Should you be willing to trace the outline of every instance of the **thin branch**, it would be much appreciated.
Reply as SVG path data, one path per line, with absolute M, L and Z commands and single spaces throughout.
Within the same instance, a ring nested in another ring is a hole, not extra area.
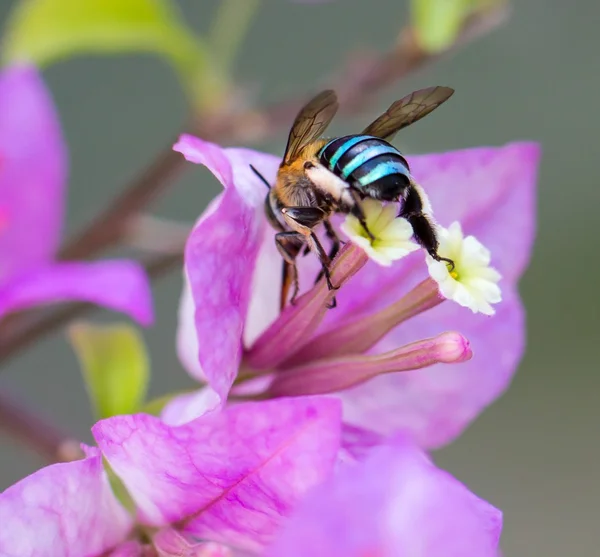
M 83 454 L 79 446 L 79 442 L 50 425 L 49 421 L 36 415 L 22 405 L 17 403 L 14 397 L 0 391 L 0 429 L 21 443 L 33 449 L 48 461 L 52 463 L 69 461 L 81 458 Z
M 173 142 L 131 183 L 125 189 L 81 234 L 77 235 L 60 250 L 58 258 L 64 260 L 86 259 L 118 243 L 127 232 L 127 225 L 130 217 L 140 212 L 160 195 L 171 184 L 176 173 L 183 165 L 184 160 L 182 156 L 170 148 Z
M 331 85 L 337 92 L 340 102 L 340 113 L 352 115 L 358 112 L 376 95 L 387 87 L 460 47 L 486 34 L 504 22 L 509 14 L 509 5 L 504 3 L 480 10 L 466 20 L 460 33 L 452 47 L 444 52 L 435 54 L 421 49 L 413 29 L 410 25 L 401 31 L 393 48 L 386 52 L 376 55 L 367 55 L 355 52 L 350 57 L 345 70 Z M 298 111 L 306 101 L 306 96 L 295 99 L 289 99 L 261 110 L 253 109 L 223 115 L 210 121 L 204 121 L 202 137 L 239 142 L 262 141 L 270 137 L 280 129 L 290 125 Z

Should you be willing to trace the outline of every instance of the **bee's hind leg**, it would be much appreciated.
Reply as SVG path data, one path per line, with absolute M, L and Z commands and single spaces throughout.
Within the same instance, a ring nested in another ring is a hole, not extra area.
M 411 184 L 408 188 L 399 216 L 407 219 L 413 228 L 413 234 L 418 243 L 425 249 L 434 260 L 439 261 L 444 261 L 450 265 L 452 271 L 454 268 L 454 263 L 451 259 L 440 256 L 437 251 L 439 246 L 439 242 L 436 235 L 434 226 L 428 217 L 423 211 L 424 207 L 424 203 L 422 199 L 418 188 Z

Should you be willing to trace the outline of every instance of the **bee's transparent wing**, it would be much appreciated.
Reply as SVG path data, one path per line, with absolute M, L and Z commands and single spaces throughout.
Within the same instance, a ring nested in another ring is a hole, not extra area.
M 368 126 L 362 133 L 365 135 L 370 135 L 384 139 L 391 140 L 398 131 L 414 123 L 430 113 L 451 97 L 454 92 L 452 88 L 440 86 L 436 86 L 416 91 L 393 103 L 388 110 Z
M 307 144 L 321 136 L 335 115 L 339 106 L 335 92 L 331 90 L 327 90 L 320 93 L 301 109 L 295 120 L 289 135 L 284 157 L 284 163 L 288 164 L 296 158 Z

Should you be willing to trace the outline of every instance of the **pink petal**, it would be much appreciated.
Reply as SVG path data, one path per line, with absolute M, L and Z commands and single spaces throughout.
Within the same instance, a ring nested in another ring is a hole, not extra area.
M 115 548 L 109 555 L 109 557 L 150 557 L 149 552 L 146 554 L 145 549 L 138 541 L 126 541 Z
M 113 495 L 99 455 L 85 459 L 46 467 L 9 488 L 0 495 L 0 555 L 14 557 L 63 557 L 96 556 L 113 547 L 126 537 L 132 526 L 131 518 Z
M 529 260 L 535 232 L 535 191 L 540 150 L 535 143 L 513 143 L 496 148 L 483 147 L 430 155 L 414 156 L 409 158 L 412 173 L 430 197 L 435 217 L 443 227 L 456 220 L 462 223 L 465 234 L 475 235 L 480 242 L 492 251 L 492 265 L 504 276 L 500 284 L 503 290 L 515 285 Z M 417 251 L 387 269 L 371 261 L 347 286 L 338 293 L 338 308 L 328 313 L 325 328 L 348 316 L 381 308 L 398 299 L 427 276 L 423 253 Z
M 178 313 L 178 325 L 176 335 L 176 343 L 177 353 L 180 361 L 185 370 L 194 378 L 204 383 L 206 379 L 198 358 L 199 349 L 194 317 L 195 313 L 195 307 L 190 286 L 187 277 L 184 272 L 183 288 L 180 298 Z
M 184 305 L 181 326 L 189 328 L 190 320 L 185 318 L 185 312 L 193 308 L 198 362 L 200 366 L 193 366 L 192 371 L 198 375 L 202 373 L 221 398 L 225 399 L 237 372 L 241 356 L 243 330 L 247 314 L 254 270 L 259 249 L 265 235 L 264 200 L 268 190 L 249 169 L 251 163 L 261 171 L 267 164 L 272 166 L 273 157 L 243 149 L 223 149 L 215 145 L 190 136 L 183 136 L 173 149 L 183 153 L 188 160 L 206 165 L 225 187 L 225 192 L 215 200 L 196 224 L 187 242 L 185 253 L 185 268 L 192 295 L 193 304 Z M 179 351 L 184 362 L 189 360 L 190 343 L 185 348 L 179 340 Z M 179 330 L 178 339 L 190 339 L 190 333 Z
M 0 285 L 16 274 L 48 262 L 53 256 L 58 247 L 64 212 L 64 199 L 67 171 L 67 155 L 57 114 L 50 95 L 40 76 L 34 68 L 29 66 L 14 66 L 4 69 L 0 76 L 0 255 Z
M 90 263 L 71 263 L 57 264 L 34 270 L 13 280 L 0 289 L 0 317 L 8 313 L 41 304 L 68 301 L 82 301 L 97 304 L 129 315 L 143 325 L 151 325 L 153 318 L 152 297 L 148 280 L 142 268 L 134 262 L 123 260 L 106 261 Z
M 503 302 L 497 306 L 497 314 L 491 318 L 480 314 L 476 315 L 448 301 L 402 325 L 387 336 L 376 348 L 377 354 L 420 338 L 426 338 L 449 328 L 451 324 L 469 339 L 473 354 L 471 361 L 451 366 L 436 365 L 422 370 L 380 376 L 364 384 L 340 393 L 344 406 L 344 418 L 348 423 L 385 434 L 401 429 L 408 430 L 422 447 L 438 447 L 453 439 L 490 403 L 506 389 L 522 355 L 525 338 L 523 309 L 515 292 L 505 292 Z
M 475 236 L 491 251 L 494 265 L 509 283 L 514 283 L 522 273 L 528 262 L 535 234 L 536 216 L 536 191 L 537 173 L 541 152 L 538 144 L 530 142 L 516 142 L 500 147 L 482 147 L 440 154 L 410 157 L 411 171 L 428 193 L 432 202 L 436 219 L 444 226 L 449 226 L 455 219 L 461 222 L 465 231 Z
M 164 408 L 160 416 L 163 422 L 169 425 L 182 425 L 208 413 L 218 411 L 222 408 L 223 401 L 216 392 L 207 386 L 194 392 L 180 395 L 171 400 Z
M 337 475 L 324 485 L 312 491 L 299 506 L 266 553 L 264 557 L 329 557 L 336 555 L 347 557 L 406 557 L 416 555 L 423 557 L 463 557 L 467 556 L 496 557 L 502 522 L 501 512 L 477 497 L 446 472 L 438 469 L 414 446 L 397 437 L 391 445 L 376 448 L 363 464 L 343 467 Z
M 281 521 L 307 489 L 320 482 L 331 472 L 335 462 L 340 440 L 340 403 L 333 399 L 305 397 L 244 404 L 230 407 L 219 413 L 212 413 L 180 427 L 171 427 L 148 415 L 121 416 L 103 420 L 94 426 L 93 432 L 99 446 L 115 471 L 122 479 L 140 509 L 140 520 L 155 526 L 177 523 L 178 527 L 195 536 L 253 551 L 258 550 L 270 540 Z

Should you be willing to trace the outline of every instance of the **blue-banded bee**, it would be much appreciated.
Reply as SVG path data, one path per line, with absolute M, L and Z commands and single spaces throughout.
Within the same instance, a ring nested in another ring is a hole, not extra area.
M 291 302 L 295 301 L 299 288 L 296 259 L 302 250 L 315 251 L 323 268 L 316 281 L 325 276 L 330 291 L 337 288 L 332 284 L 329 269 L 330 263 L 340 249 L 341 241 L 329 220 L 332 214 L 339 212 L 356 216 L 370 236 L 360 201 L 368 197 L 387 202 L 403 202 L 398 216 L 406 218 L 412 226 L 415 239 L 434 259 L 452 262 L 437 255 L 438 242 L 432 222 L 428 216 L 429 208 L 426 194 L 411 176 L 409 165 L 399 150 L 389 143 L 398 131 L 423 118 L 447 100 L 454 92 L 452 88 L 436 86 L 416 91 L 393 103 L 388 110 L 358 134 L 330 139 L 320 138 L 338 110 L 338 102 L 334 90 L 323 91 L 304 106 L 298 114 L 290 131 L 284 156 L 279 168 L 275 185 L 270 190 L 265 201 L 266 216 L 277 232 L 274 239 L 283 259 L 283 278 L 280 303 L 282 310 L 287 300 L 290 287 L 294 286 Z M 333 245 L 327 254 L 314 231 L 314 228 L 322 223 Z M 259 177 L 270 187 L 267 181 L 253 168 Z

